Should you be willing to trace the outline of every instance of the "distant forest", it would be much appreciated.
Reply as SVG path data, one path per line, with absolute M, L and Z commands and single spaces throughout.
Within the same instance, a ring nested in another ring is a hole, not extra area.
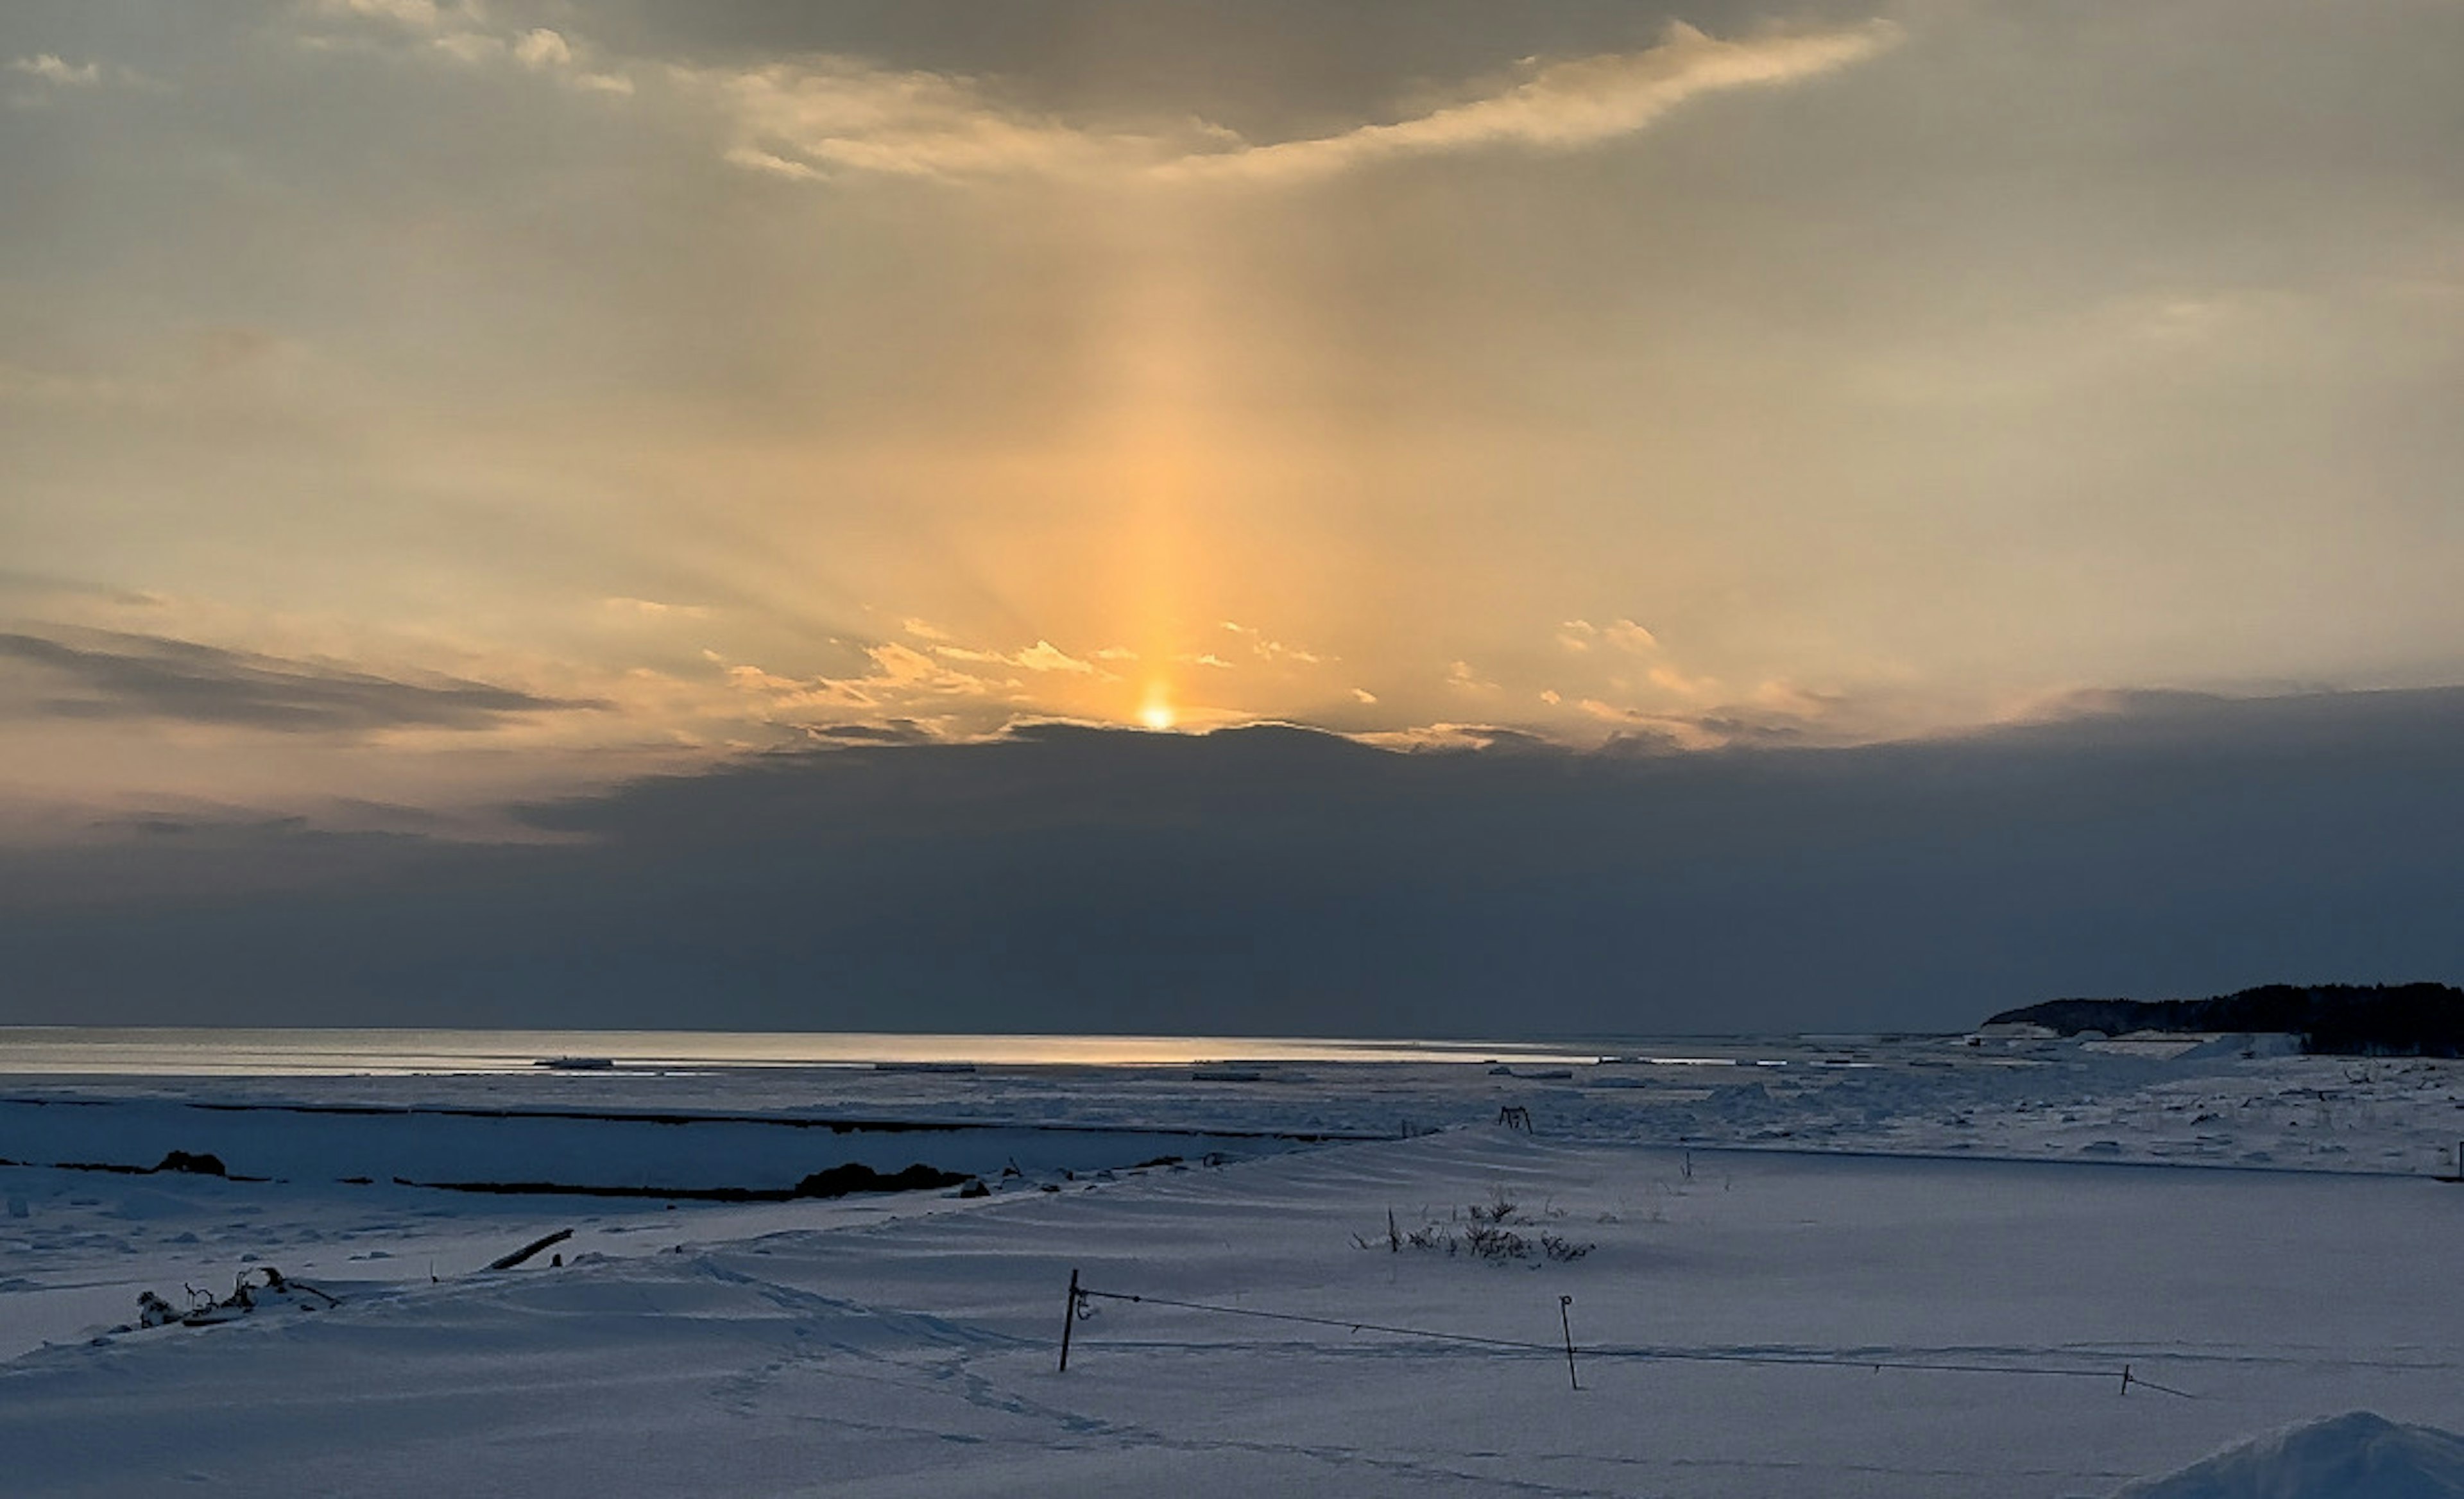
M 2303 1038 L 2304 1049 L 2318 1054 L 2464 1056 L 2464 989 L 2431 981 L 2390 985 L 2264 985 L 2227 995 L 2196 1000 L 2061 999 L 1995 1014 L 1986 1024 L 2033 1024 L 2067 1036 L 2093 1029 L 2114 1036 L 2136 1030 L 2296 1033 Z

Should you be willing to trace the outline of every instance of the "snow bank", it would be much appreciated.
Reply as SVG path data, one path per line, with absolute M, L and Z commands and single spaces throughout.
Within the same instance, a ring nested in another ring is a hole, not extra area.
M 2288 1057 L 2302 1055 L 2301 1037 L 2280 1032 L 2221 1034 L 2182 1054 L 2177 1060 L 2201 1061 L 2239 1058 L 2245 1059 Z
M 2135 1483 L 2119 1490 L 2114 1499 L 2453 1499 L 2464 1494 L 2464 1438 L 2426 1425 L 2400 1425 L 2370 1412 L 2359 1411 L 2286 1428 L 2228 1449 L 2167 1477 Z

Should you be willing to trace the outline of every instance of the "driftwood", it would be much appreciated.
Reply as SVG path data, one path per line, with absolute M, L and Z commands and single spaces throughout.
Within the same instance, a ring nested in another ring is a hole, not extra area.
M 574 1229 L 564 1228 L 546 1235 L 491 1263 L 486 1268 L 493 1270 L 501 1270 L 515 1268 L 542 1251 L 572 1237 Z
M 341 1306 L 341 1299 L 320 1289 L 288 1277 L 272 1266 L 257 1266 L 238 1272 L 231 1296 L 217 1300 L 209 1291 L 185 1286 L 192 1303 L 185 1312 L 150 1290 L 140 1292 L 138 1328 L 152 1328 L 175 1324 L 198 1328 L 232 1320 L 257 1310 L 257 1295 L 270 1293 L 278 1297 L 316 1297 L 327 1307 Z M 300 1302 L 299 1310 L 318 1311 L 316 1306 Z M 252 1285 L 252 1277 L 262 1279 Z

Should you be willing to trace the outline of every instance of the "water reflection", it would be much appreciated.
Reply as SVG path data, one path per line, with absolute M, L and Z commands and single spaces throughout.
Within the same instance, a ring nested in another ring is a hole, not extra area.
M 542 1058 L 607 1058 L 620 1069 L 842 1066 L 868 1067 L 881 1063 L 968 1063 L 979 1066 L 1176 1066 L 1210 1062 L 1490 1062 L 1518 1066 L 1588 1064 L 1608 1049 L 1552 1044 L 1365 1039 L 1159 1036 L 333 1028 L 0 1027 L 0 1074 L 158 1075 L 396 1075 L 533 1070 Z

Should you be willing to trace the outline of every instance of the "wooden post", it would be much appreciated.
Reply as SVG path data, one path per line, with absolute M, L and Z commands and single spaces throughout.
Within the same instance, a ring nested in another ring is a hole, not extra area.
M 1064 1326 L 1060 1348 L 1058 1372 L 1066 1373 L 1070 1345 L 1071 1334 L 1081 1299 L 1079 1270 L 1073 1268 L 1067 1291 Z
M 1571 1388 L 1578 1392 L 1580 1388 L 1576 1374 L 1573 1346 L 1571 1335 L 1570 1309 L 1573 1296 L 1560 1294 L 1561 1326 L 1564 1335 Z
M 2133 1380 L 2132 1366 L 2126 1363 L 2122 1378 L 2121 1394 L 2126 1396 Z

